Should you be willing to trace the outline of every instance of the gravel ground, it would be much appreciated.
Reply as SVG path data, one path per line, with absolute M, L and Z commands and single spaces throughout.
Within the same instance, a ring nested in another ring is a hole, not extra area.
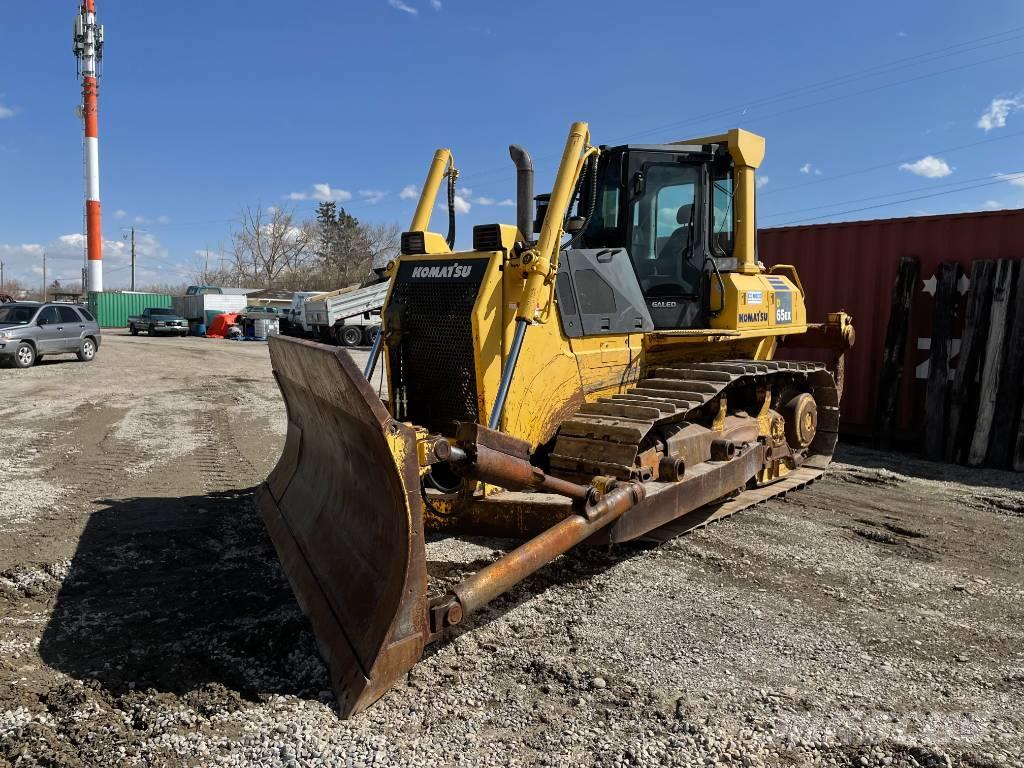
M 652 765 L 1024 766 L 1024 476 L 990 471 L 972 471 L 844 446 L 831 476 L 798 493 L 658 547 L 631 546 L 570 553 L 465 623 L 369 711 L 349 721 L 338 721 L 323 664 L 252 505 L 252 493 L 279 456 L 285 429 L 283 408 L 270 373 L 265 344 L 148 338 L 108 334 L 94 364 L 50 360 L 31 371 L 0 370 L 0 687 L 0 766 Z M 428 544 L 429 572 L 440 580 L 454 578 L 492 560 L 512 543 L 498 540 L 437 538 Z

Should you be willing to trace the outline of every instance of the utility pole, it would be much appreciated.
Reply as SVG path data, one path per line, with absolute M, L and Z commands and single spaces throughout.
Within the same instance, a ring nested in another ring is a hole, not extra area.
M 45 303 L 47 299 L 47 276 L 46 253 L 44 250 L 42 256 L 42 301 Z
M 0 292 L 2 292 L 4 287 L 4 262 L 0 261 Z
M 131 291 L 135 292 L 136 286 L 136 261 L 135 238 L 135 228 L 133 225 L 131 228 Z

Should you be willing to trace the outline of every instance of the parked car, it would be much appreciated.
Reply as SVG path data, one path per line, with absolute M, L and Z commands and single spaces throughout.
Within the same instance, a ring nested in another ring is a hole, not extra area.
M 132 335 L 137 335 L 144 330 L 151 336 L 165 334 L 185 336 L 189 333 L 189 322 L 172 308 L 145 308 L 141 314 L 128 317 L 128 328 Z
M 17 367 L 27 369 L 47 355 L 75 354 L 81 362 L 89 362 L 94 359 L 101 342 L 101 331 L 95 319 L 85 307 L 76 305 L 30 302 L 16 302 L 0 305 L 0 360 L 12 362 Z

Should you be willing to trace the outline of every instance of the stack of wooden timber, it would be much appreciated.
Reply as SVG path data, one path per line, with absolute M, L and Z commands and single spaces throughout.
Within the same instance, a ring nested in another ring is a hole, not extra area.
M 959 265 L 952 262 L 942 264 L 937 274 L 922 441 L 924 455 L 930 459 L 1024 471 L 1024 267 L 1019 260 L 979 260 L 972 263 L 960 349 L 955 359 L 951 353 L 958 306 Z M 877 420 L 879 443 L 886 446 L 902 372 L 913 287 L 918 277 L 918 259 L 909 257 L 903 259 L 897 272 L 881 376 Z

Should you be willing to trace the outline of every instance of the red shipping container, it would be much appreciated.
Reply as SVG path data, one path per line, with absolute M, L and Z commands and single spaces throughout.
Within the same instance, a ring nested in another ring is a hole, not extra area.
M 960 303 L 949 364 L 955 369 L 972 262 L 981 259 L 1024 259 L 1024 210 L 1014 210 L 915 217 L 762 229 L 758 236 L 759 259 L 767 265 L 794 264 L 806 292 L 809 321 L 822 322 L 828 312 L 842 310 L 852 314 L 857 342 L 847 357 L 841 428 L 852 434 L 870 434 L 873 426 L 884 345 L 897 266 L 902 256 L 916 256 L 920 261 L 920 279 L 915 289 L 895 426 L 899 435 L 911 436 L 923 423 L 928 354 L 934 308 L 934 279 L 941 262 L 957 261 L 963 273 L 959 280 Z M 785 350 L 785 357 L 812 357 L 797 350 Z

